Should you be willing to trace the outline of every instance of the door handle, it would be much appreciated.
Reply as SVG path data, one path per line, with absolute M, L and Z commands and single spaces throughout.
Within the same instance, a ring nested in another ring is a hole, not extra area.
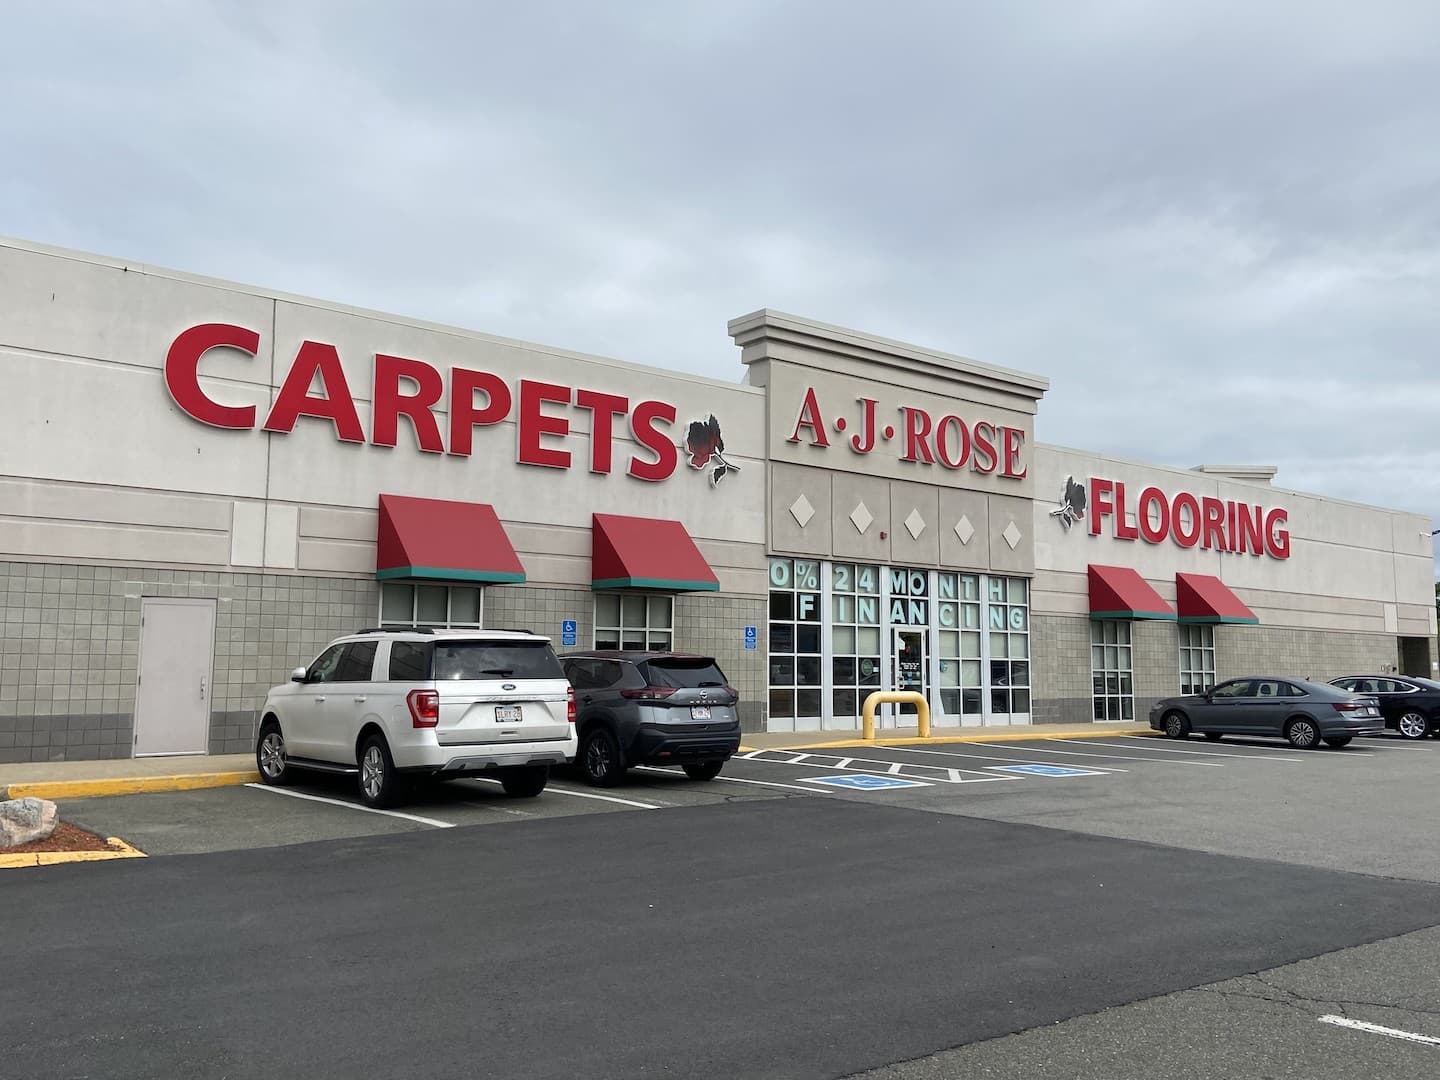
M 314 699 L 317 704 L 320 703 L 324 703 L 327 699 L 323 696 L 318 696 Z
M 582 703 L 590 703 L 593 699 L 592 695 L 587 694 L 581 697 Z
M 202 676 L 200 680 L 199 695 L 202 702 L 205 698 L 206 692 L 206 677 Z
M 365 703 L 367 699 L 365 696 L 357 696 L 353 699 L 355 703 L 360 704 Z

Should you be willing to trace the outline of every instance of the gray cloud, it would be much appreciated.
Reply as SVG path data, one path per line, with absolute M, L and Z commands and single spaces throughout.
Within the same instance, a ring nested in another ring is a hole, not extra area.
M 1279 464 L 1282 485 L 1439 515 L 1440 155 L 1440 6 L 1415 2 L 1174 5 L 1127 0 L 1073 3 L 693 4 L 221 2 L 61 3 L 0 7 L 0 34 L 16 48 L 1 73 L 0 231 L 663 366 L 738 378 L 724 320 L 765 304 L 1051 376 L 1038 424 L 1040 438 L 1158 462 L 1249 461 Z

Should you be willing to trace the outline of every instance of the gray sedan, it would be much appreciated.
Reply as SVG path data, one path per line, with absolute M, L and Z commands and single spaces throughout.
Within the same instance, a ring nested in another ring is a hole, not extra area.
M 1225 734 L 1284 737 L 1297 749 L 1312 749 L 1322 741 L 1334 748 L 1346 746 L 1354 736 L 1383 732 L 1384 722 L 1374 699 L 1328 685 L 1287 677 L 1254 676 L 1229 680 L 1202 694 L 1161 699 L 1149 709 L 1150 728 L 1180 740 L 1197 731 L 1213 741 Z

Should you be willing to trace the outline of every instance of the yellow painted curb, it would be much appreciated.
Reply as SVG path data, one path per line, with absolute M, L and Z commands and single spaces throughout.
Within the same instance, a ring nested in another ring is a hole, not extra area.
M 112 850 L 104 851 L 38 852 L 0 855 L 0 869 L 6 869 L 77 862 L 92 862 L 147 857 L 145 853 L 116 837 L 110 837 L 105 840 Z
M 1098 731 L 1091 730 L 1031 732 L 1018 734 L 984 733 L 969 735 L 933 735 L 927 738 L 916 736 L 868 740 L 858 739 L 798 743 L 781 746 L 753 747 L 740 746 L 741 753 L 765 750 L 800 751 L 838 748 L 854 748 L 891 746 L 997 742 L 1083 738 L 1100 738 L 1121 735 L 1160 735 L 1147 728 L 1129 728 L 1131 729 Z
M 261 777 L 254 770 L 164 776 L 25 782 L 10 784 L 5 796 L 12 799 L 32 797 L 53 801 L 78 798 L 192 790 L 257 782 Z

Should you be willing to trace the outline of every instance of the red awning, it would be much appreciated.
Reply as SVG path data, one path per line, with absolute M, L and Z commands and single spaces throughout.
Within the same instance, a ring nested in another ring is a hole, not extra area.
M 594 514 L 592 535 L 592 588 L 597 589 L 636 588 L 680 591 L 719 591 L 718 580 L 686 529 L 680 521 L 605 514 Z
M 1258 618 L 1224 583 L 1214 576 L 1196 574 L 1176 573 L 1178 620 L 1187 623 L 1219 623 L 1258 624 Z
M 377 538 L 377 579 L 436 579 L 494 583 L 524 582 L 526 573 L 492 505 L 381 494 L 379 501 L 379 522 Z
M 1095 619 L 1142 619 L 1175 620 L 1175 612 L 1135 570 L 1130 568 L 1089 564 L 1088 572 L 1090 618 Z

